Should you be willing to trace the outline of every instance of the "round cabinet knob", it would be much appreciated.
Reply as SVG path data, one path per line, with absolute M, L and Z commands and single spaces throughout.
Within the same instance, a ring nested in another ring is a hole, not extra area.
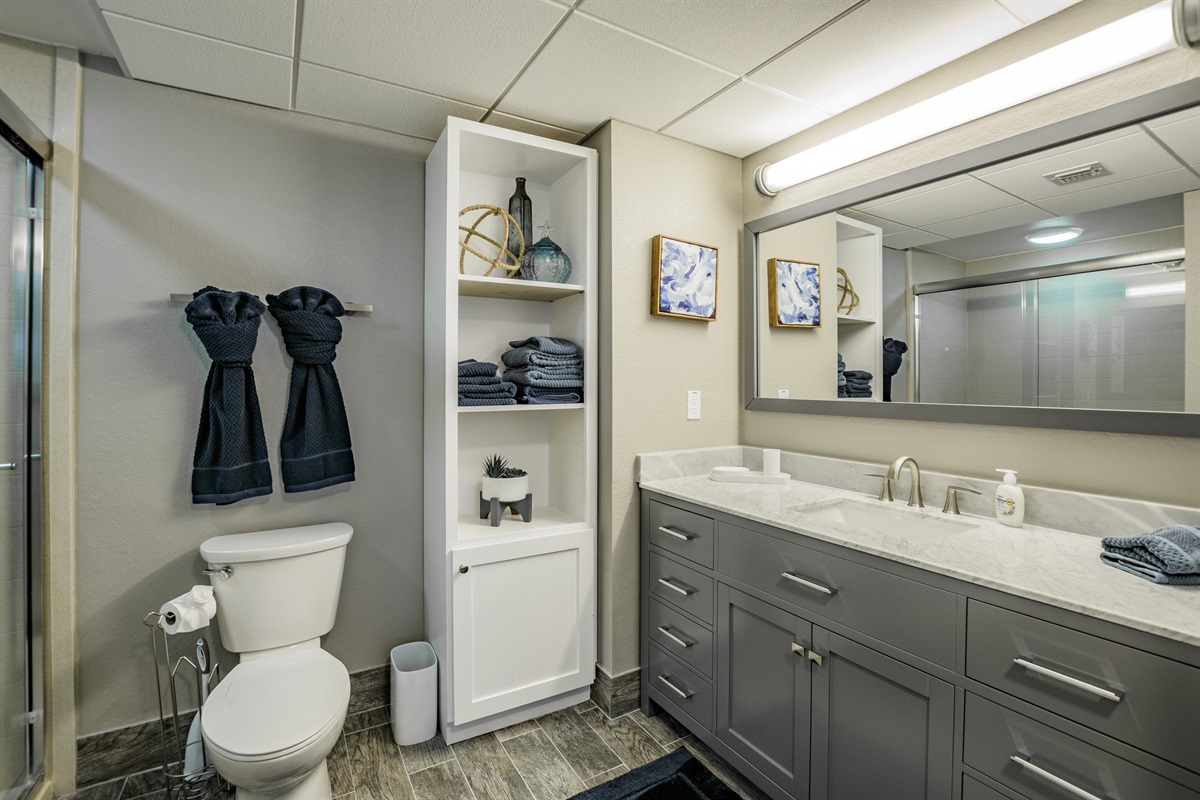
M 461 565 L 458 570 L 460 574 L 466 574 L 469 570 L 469 566 L 465 565 Z

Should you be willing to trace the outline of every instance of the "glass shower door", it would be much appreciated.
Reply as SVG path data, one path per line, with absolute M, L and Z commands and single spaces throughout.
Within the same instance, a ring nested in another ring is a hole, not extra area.
M 41 218 L 41 169 L 7 142 L 0 139 L 0 374 L 0 800 L 18 800 L 26 795 L 41 772 L 42 751 L 40 539 L 40 436 Z

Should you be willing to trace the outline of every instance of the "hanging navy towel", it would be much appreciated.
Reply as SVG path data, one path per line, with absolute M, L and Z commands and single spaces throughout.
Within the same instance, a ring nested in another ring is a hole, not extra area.
M 192 479 L 192 502 L 225 504 L 272 493 L 272 481 L 262 420 L 251 364 L 262 314 L 267 308 L 258 297 L 245 292 L 227 292 L 210 286 L 193 293 L 193 299 L 185 308 L 185 315 L 212 360 L 206 383 L 194 455 Z
M 299 286 L 266 297 L 269 309 L 279 325 L 287 351 L 293 359 L 288 403 L 281 440 L 281 469 L 285 492 L 292 493 L 313 490 L 355 480 L 355 469 L 347 417 L 337 376 L 332 364 L 336 356 L 335 348 L 342 336 L 341 323 L 335 318 L 346 313 L 341 303 L 332 293 L 315 287 Z

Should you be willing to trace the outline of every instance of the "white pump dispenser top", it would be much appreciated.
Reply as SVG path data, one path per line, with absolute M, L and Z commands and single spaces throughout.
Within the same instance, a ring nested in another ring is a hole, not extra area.
M 999 468 L 995 471 L 1005 473 L 1003 480 L 1004 484 L 1016 485 L 1017 481 L 1015 476 L 1019 473 L 1017 471 L 1013 470 Z

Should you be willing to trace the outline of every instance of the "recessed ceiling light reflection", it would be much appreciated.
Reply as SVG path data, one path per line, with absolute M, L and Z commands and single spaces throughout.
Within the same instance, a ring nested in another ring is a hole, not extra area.
M 1082 228 L 1072 227 L 1070 228 L 1054 228 L 1037 231 L 1026 236 L 1027 241 L 1036 244 L 1056 244 L 1074 239 L 1081 235 L 1083 231 Z
M 1125 288 L 1125 296 L 1129 298 L 1162 296 L 1176 294 L 1183 294 L 1185 291 L 1185 281 L 1172 282 L 1146 285 L 1133 286 Z

